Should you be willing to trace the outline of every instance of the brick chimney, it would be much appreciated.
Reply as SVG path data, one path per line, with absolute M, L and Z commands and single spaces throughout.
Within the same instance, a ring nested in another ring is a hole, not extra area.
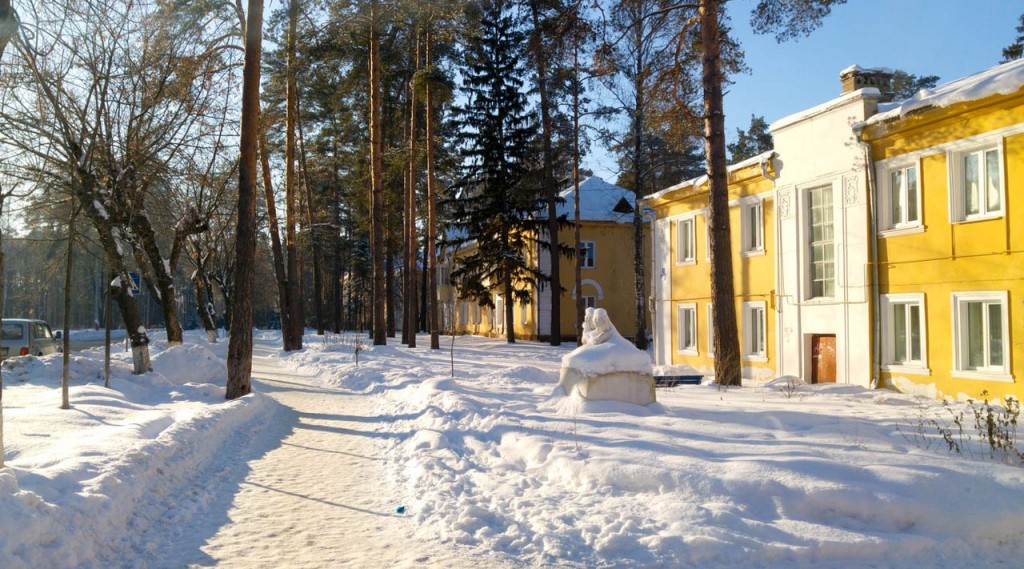
M 841 71 L 840 78 L 842 89 L 841 93 L 844 94 L 868 87 L 878 88 L 882 95 L 882 102 L 888 102 L 892 101 L 894 94 L 892 86 L 893 71 L 887 68 L 864 68 L 854 65 Z

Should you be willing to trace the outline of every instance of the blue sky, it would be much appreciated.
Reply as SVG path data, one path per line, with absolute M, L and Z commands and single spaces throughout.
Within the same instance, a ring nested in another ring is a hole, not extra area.
M 747 128 L 751 114 L 763 116 L 770 122 L 838 96 L 840 92 L 839 71 L 853 64 L 900 69 L 919 75 L 938 75 L 942 83 L 992 67 L 1001 60 L 1001 50 L 1016 37 L 1015 27 L 1024 8 L 1024 3 L 1013 0 L 849 0 L 848 4 L 836 7 L 820 28 L 807 37 L 780 44 L 771 36 L 756 36 L 750 31 L 749 14 L 757 0 L 732 0 L 729 5 L 734 34 L 742 43 L 750 73 L 733 78 L 735 83 L 728 87 L 725 102 L 727 132 L 731 141 L 737 128 Z M 584 163 L 599 175 L 614 182 L 613 161 L 595 146 L 593 156 Z

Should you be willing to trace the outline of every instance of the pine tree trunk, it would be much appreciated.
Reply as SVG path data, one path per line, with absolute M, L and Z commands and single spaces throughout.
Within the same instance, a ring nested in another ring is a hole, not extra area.
M 316 322 L 317 334 L 321 336 L 325 335 L 325 327 L 323 309 L 323 289 L 321 263 L 322 251 L 320 236 L 322 232 L 318 228 L 317 220 L 314 211 L 320 211 L 314 207 L 314 196 L 309 181 L 309 175 L 306 157 L 303 127 L 300 103 L 297 98 L 296 103 L 296 112 L 298 127 L 300 157 L 303 176 L 303 185 L 305 189 L 306 216 L 312 251 L 312 257 L 314 289 L 313 293 L 314 313 Z
M 288 288 L 285 264 L 276 209 L 276 202 L 273 190 L 269 160 L 269 153 L 266 135 L 269 126 L 263 123 L 259 135 L 259 151 L 266 206 L 268 229 L 270 235 L 274 269 L 278 287 L 278 303 L 282 336 L 283 349 L 287 351 L 295 349 L 292 339 L 292 330 L 289 317 Z
M 541 115 L 543 168 L 542 175 L 542 182 L 547 201 L 548 216 L 547 223 L 547 232 L 549 237 L 550 279 L 550 345 L 557 346 L 561 344 L 561 296 L 560 263 L 561 259 L 557 207 L 558 188 L 554 176 L 554 151 L 552 147 L 552 135 L 551 102 L 548 93 L 548 80 L 547 53 L 535 53 L 534 57 L 537 68 L 537 84 Z M 538 0 L 529 2 L 535 33 L 533 49 L 537 51 L 544 51 L 543 39 Z
M 704 115 L 707 165 L 709 181 L 709 234 L 711 254 L 712 319 L 715 325 L 713 342 L 715 356 L 714 365 L 716 381 L 721 385 L 740 385 L 742 375 L 735 304 L 729 214 L 725 144 L 719 25 L 718 18 L 719 0 L 701 0 L 700 13 L 702 43 L 704 50 L 702 61 L 702 82 L 704 93 Z
M 256 246 L 256 219 L 257 149 L 259 133 L 259 98 L 263 8 L 262 0 L 249 0 L 245 37 L 245 56 L 243 74 L 240 144 L 238 216 L 235 248 L 233 306 L 231 313 L 231 332 L 228 349 L 226 398 L 230 400 L 246 395 L 252 391 L 251 377 L 253 341 L 252 332 L 254 275 Z
M 417 126 L 416 115 L 417 105 L 414 85 L 411 80 L 408 91 L 409 101 L 408 145 L 409 151 L 409 159 L 408 170 L 406 174 L 405 203 L 405 245 L 403 321 L 403 343 L 412 348 L 416 347 L 417 312 L 416 308 L 417 292 L 417 247 L 416 220 L 416 140 Z M 420 38 L 417 32 L 416 39 L 415 64 L 416 71 L 420 70 Z
M 425 121 L 427 184 L 428 201 L 427 242 L 427 284 L 429 298 L 430 334 L 431 349 L 436 350 L 440 349 L 439 338 L 439 318 L 437 268 L 437 197 L 434 164 L 434 112 L 433 91 L 429 82 L 426 86 L 425 96 L 427 109 Z M 426 66 L 432 65 L 432 34 L 429 30 L 426 35 Z
M 644 150 L 643 146 L 646 127 L 646 98 L 647 78 L 646 61 L 638 55 L 635 70 L 636 107 L 633 125 L 634 129 L 634 180 L 633 255 L 635 315 L 635 324 L 634 345 L 641 350 L 647 350 L 646 317 L 646 291 L 644 273 L 642 200 L 646 187 L 646 173 L 644 169 L 643 154 Z M 636 23 L 637 45 L 642 45 L 644 41 L 644 28 L 641 22 Z
M 395 271 L 396 270 L 392 248 L 394 241 L 390 234 L 385 241 L 386 248 L 385 259 L 385 272 L 386 276 L 385 287 L 386 300 L 385 315 L 387 337 L 394 338 L 396 334 L 395 309 L 397 302 L 397 292 L 394 285 L 397 279 Z
M 369 107 L 371 190 L 371 254 L 373 282 L 372 287 L 374 298 L 371 305 L 372 315 L 371 331 L 374 345 L 386 345 L 386 337 L 384 303 L 385 294 L 384 239 L 384 208 L 382 150 L 381 84 L 380 71 L 380 43 L 378 26 L 379 8 L 377 0 L 371 1 L 369 49 Z
M 334 189 L 333 218 L 335 225 L 333 232 L 333 245 L 334 243 L 332 283 L 333 317 L 333 330 L 336 334 L 341 332 L 343 309 L 343 290 L 342 277 L 344 273 L 342 249 L 343 242 L 342 237 L 341 202 L 342 195 L 340 178 L 336 161 L 333 169 L 334 179 Z M 332 154 L 337 158 L 338 152 L 335 140 Z
M 585 314 L 585 306 L 582 291 L 582 260 L 579 254 L 581 247 L 580 184 L 580 87 L 579 49 L 578 41 L 574 40 L 574 49 L 573 53 L 574 61 L 572 85 L 573 109 L 573 164 L 574 204 L 574 247 L 576 252 L 574 265 L 575 289 L 576 293 L 575 304 L 576 319 L 575 326 L 577 346 L 583 346 L 583 325 Z
M 426 239 L 425 237 L 422 242 L 422 255 L 424 267 L 420 280 L 420 299 L 417 306 L 418 310 L 418 331 L 428 331 L 427 312 L 428 314 L 428 281 L 430 280 L 427 274 L 428 270 L 429 260 L 428 255 L 430 232 L 428 227 Z M 429 218 L 429 202 L 428 204 L 428 220 Z
M 297 216 L 296 205 L 298 194 L 296 185 L 295 164 L 297 109 L 296 81 L 295 77 L 297 32 L 298 0 L 290 0 L 288 8 L 289 17 L 287 47 L 286 128 L 285 167 L 286 203 L 286 239 L 287 261 L 288 306 L 293 345 L 290 347 L 295 350 L 301 349 L 304 329 L 304 319 L 302 313 L 302 296 L 299 255 L 296 230 Z

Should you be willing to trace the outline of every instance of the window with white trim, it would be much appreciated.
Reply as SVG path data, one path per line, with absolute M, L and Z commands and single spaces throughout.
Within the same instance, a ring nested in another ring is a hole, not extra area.
M 709 217 L 705 215 L 705 258 L 709 263 L 711 259 L 711 245 L 710 228 Z
M 950 151 L 947 156 L 950 169 L 950 177 L 952 216 L 952 221 L 968 221 L 1002 216 L 1004 214 L 1005 190 L 1003 171 L 1002 144 L 998 141 L 982 146 L 977 146 L 963 150 Z
M 580 241 L 580 267 L 586 269 L 593 269 L 596 265 L 596 243 L 593 241 Z
M 1008 296 L 1006 291 L 953 292 L 953 330 L 956 371 L 982 375 L 1009 375 L 1009 361 Z
M 741 225 L 742 253 L 747 254 L 756 254 L 764 252 L 763 211 L 763 202 L 759 200 L 749 204 L 741 205 Z
M 713 315 L 713 303 L 707 303 L 707 352 L 708 356 L 714 356 L 714 331 L 713 324 L 714 320 Z
M 835 296 L 834 228 L 833 219 L 833 186 L 818 187 L 808 191 L 809 230 L 810 298 L 826 297 L 831 298 Z
M 883 206 L 882 225 L 882 230 L 894 230 L 917 226 L 921 225 L 921 197 L 918 164 L 914 162 L 889 169 L 884 175 L 883 180 L 884 187 L 881 202 Z
M 766 306 L 764 301 L 758 302 L 743 302 L 743 321 L 744 355 L 748 358 L 762 359 L 767 357 L 766 346 Z
M 585 295 L 582 297 L 584 308 L 596 308 L 596 300 L 597 300 L 596 296 L 589 296 Z
M 676 264 L 690 264 L 695 263 L 694 230 L 694 217 L 676 221 Z
M 920 368 L 927 368 L 926 344 L 925 307 L 924 293 L 909 293 L 907 294 L 889 294 L 881 295 L 883 352 L 884 362 L 887 367 Z
M 688 303 L 690 304 L 677 304 L 677 328 L 678 340 L 677 347 L 678 351 L 686 354 L 693 355 L 697 355 L 697 345 L 696 304 Z

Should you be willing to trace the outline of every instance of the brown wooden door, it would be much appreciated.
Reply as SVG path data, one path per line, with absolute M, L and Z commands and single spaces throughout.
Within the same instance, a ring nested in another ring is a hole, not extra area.
M 836 383 L 836 335 L 812 335 L 812 383 Z

